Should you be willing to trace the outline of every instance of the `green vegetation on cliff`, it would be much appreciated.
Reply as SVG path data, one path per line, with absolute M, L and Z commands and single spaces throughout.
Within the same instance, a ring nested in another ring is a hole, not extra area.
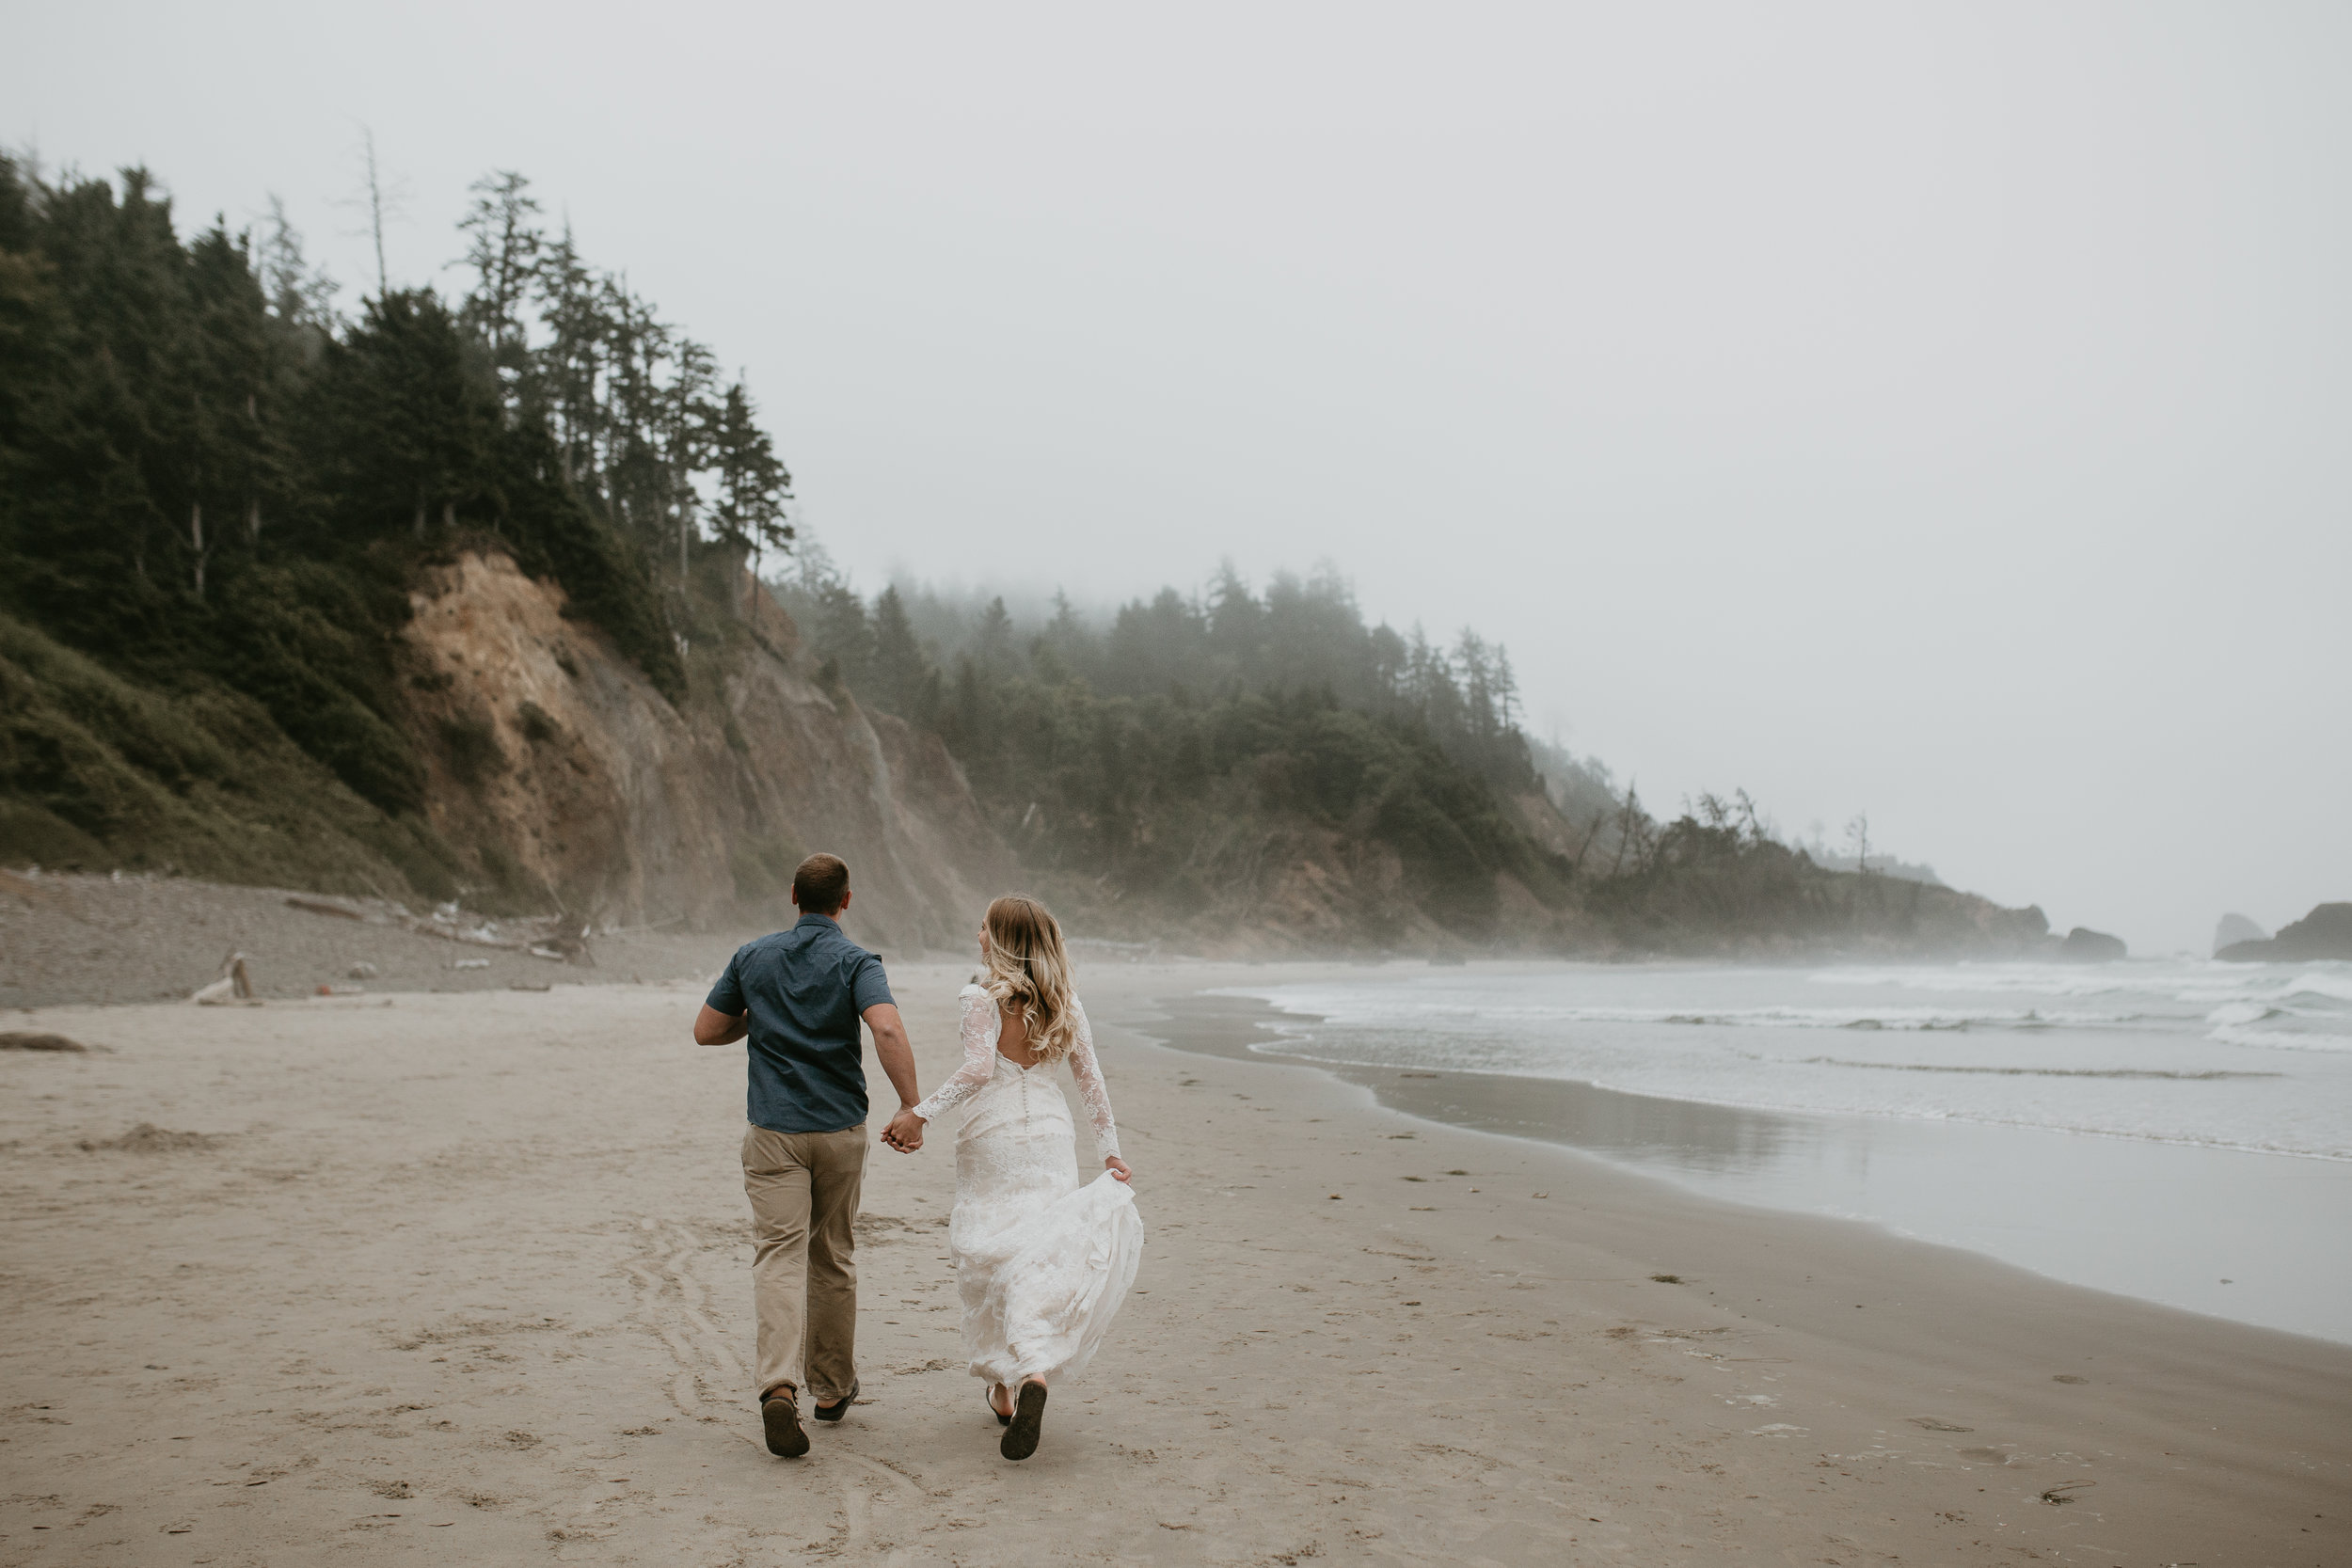
M 895 584 L 866 602 L 811 547 L 773 592 L 801 623 L 829 672 L 865 701 L 941 734 L 964 768 L 984 812 L 1030 873 L 1094 931 L 1141 937 L 1174 928 L 1208 943 L 1260 932 L 1288 950 L 1497 943 L 1525 949 L 1769 953 L 1811 946 L 2023 951 L 2043 939 L 2039 911 L 2006 911 L 1952 890 L 1826 870 L 1768 832 L 1744 796 L 1702 798 L 1661 824 L 1599 764 L 1531 740 L 1518 724 L 1516 680 L 1506 650 L 1465 629 L 1449 648 L 1366 621 L 1337 574 L 1278 575 L 1259 593 L 1228 568 L 1190 597 L 1171 588 L 1091 617 L 1057 596 L 1050 612 L 1017 617 L 999 597 L 983 601 Z
M 215 226 L 183 244 L 146 174 L 45 183 L 0 158 L 0 859 L 157 864 L 246 879 L 346 880 L 356 834 L 422 893 L 453 888 L 460 867 L 423 824 L 422 739 L 402 721 L 394 647 L 417 569 L 470 547 L 494 547 L 565 588 L 572 613 L 596 626 L 674 699 L 687 689 L 681 650 L 713 611 L 691 589 L 691 560 L 781 544 L 787 477 L 742 387 L 720 388 L 709 351 L 660 323 L 647 304 L 533 227 L 535 205 L 515 176 L 484 181 L 467 227 L 477 286 L 453 307 L 427 289 L 380 292 L 345 322 L 281 216 L 260 240 Z
M 998 831 L 1028 866 L 1089 907 L 1090 919 L 1140 932 L 1167 921 L 1242 919 L 1303 863 L 1349 862 L 1350 874 L 1327 885 L 1332 940 L 1371 945 L 1406 938 L 1409 916 L 1476 938 L 1493 929 L 1506 876 L 1548 909 L 1565 906 L 1567 864 L 1528 834 L 1504 802 L 1541 790 L 1514 716 L 1508 659 L 1468 633 L 1451 656 L 1385 626 L 1367 626 L 1340 578 L 1277 577 L 1262 596 L 1228 571 L 1199 602 L 1168 591 L 1125 607 L 1099 632 L 1068 606 L 1037 627 L 1017 626 L 1000 600 L 971 610 L 887 589 L 867 615 L 816 556 L 778 592 L 823 656 L 862 696 L 946 738 Z M 1392 856 L 1401 890 L 1359 863 Z
M 1196 596 L 1167 590 L 1098 617 L 887 590 L 868 603 L 812 551 L 774 589 L 810 644 L 755 632 L 742 568 L 791 545 L 787 475 L 743 385 L 723 386 L 715 356 L 548 229 L 519 175 L 480 181 L 463 232 L 471 286 L 461 298 L 382 286 L 346 319 L 280 214 L 257 236 L 215 226 L 184 241 L 145 173 L 47 182 L 0 158 L 0 861 L 178 868 L 225 879 L 512 901 L 555 896 L 481 832 L 445 840 L 427 818 L 501 771 L 490 721 L 449 697 L 451 671 L 411 666 L 402 641 L 418 585 L 466 552 L 498 553 L 564 590 L 564 613 L 596 628 L 673 704 L 695 708 L 739 758 L 753 753 L 719 696 L 753 645 L 798 661 L 822 687 L 943 739 L 995 833 L 1085 930 L 1235 942 L 1256 930 L 1292 951 L 1487 944 L 1555 950 L 1755 949 L 1786 942 L 2010 947 L 2039 940 L 2038 913 L 2009 914 L 1948 890 L 1827 871 L 1712 797 L 1661 824 L 1598 767 L 1529 741 L 1507 654 L 1466 629 L 1447 647 L 1366 621 L 1335 574 L 1248 585 L 1228 570 Z M 526 702 L 518 732 L 526 748 L 558 739 L 546 712 Z

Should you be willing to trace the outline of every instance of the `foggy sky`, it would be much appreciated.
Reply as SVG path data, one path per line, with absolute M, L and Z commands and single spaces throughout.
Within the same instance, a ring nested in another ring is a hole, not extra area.
M 2203 948 L 2224 909 L 2275 927 L 2352 889 L 2352 11 L 2336 5 L 1249 7 L 281 6 L 12 5 L 0 72 L 0 137 L 90 173 L 145 161 L 178 198 L 182 223 L 250 223 L 276 191 L 357 301 L 373 269 L 343 209 L 361 122 L 412 198 L 389 241 L 393 282 L 462 288 L 452 226 L 482 171 L 519 168 L 584 245 L 750 377 L 798 479 L 804 520 L 868 591 L 896 567 L 942 582 L 1043 583 L 1103 598 L 1329 559 L 1354 580 L 1368 614 L 1448 636 L 1467 621 L 1511 648 L 1536 729 L 1605 759 L 1655 807 L 1741 784 L 1792 832 L 1868 811 L 1876 843 L 1972 889 L 2157 948 Z

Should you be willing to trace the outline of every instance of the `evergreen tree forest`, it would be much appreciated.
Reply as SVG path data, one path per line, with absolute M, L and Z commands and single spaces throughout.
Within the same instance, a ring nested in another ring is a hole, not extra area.
M 1450 648 L 1366 621 L 1336 572 L 1276 576 L 1261 594 L 1227 567 L 1197 596 L 1168 589 L 1091 618 L 1058 595 L 1047 616 L 1018 620 L 999 596 L 978 604 L 893 584 L 866 606 L 816 547 L 773 590 L 809 636 L 829 679 L 945 739 L 1000 832 L 1032 865 L 1135 906 L 1144 919 L 1208 913 L 1296 858 L 1385 847 L 1402 862 L 1410 901 L 1438 924 L 1474 935 L 1493 923 L 1499 873 L 1508 873 L 1548 905 L 1565 901 L 1572 864 L 1525 831 L 1523 801 L 1543 800 L 1546 787 L 1518 723 L 1517 688 L 1507 652 L 1465 630 Z M 1369 934 L 1394 927 L 1406 911 L 1375 900 L 1352 923 Z
M 717 357 L 546 224 L 525 179 L 501 171 L 477 182 L 462 230 L 464 294 L 382 286 L 346 316 L 279 208 L 257 232 L 214 224 L 185 240 L 148 175 L 44 182 L 18 161 L 0 158 L 0 676 L 7 726 L 0 764 L 0 850 L 24 859 L 180 827 L 199 796 L 242 816 L 324 811 L 429 884 L 447 880 L 416 820 L 424 772 L 396 712 L 389 656 L 415 571 L 468 549 L 497 549 L 568 592 L 569 611 L 596 626 L 674 701 L 686 691 L 685 653 L 723 607 L 693 591 L 696 561 L 789 548 L 789 479 L 746 387 L 720 376 Z M 321 768 L 340 787 L 318 799 L 304 765 Z M 207 871 L 222 858 L 182 846 Z
M 1468 629 L 1443 642 L 1367 621 L 1334 571 L 1248 583 L 1232 571 L 1095 613 L 1032 584 L 1024 605 L 898 583 L 867 600 L 791 525 L 791 479 L 747 386 L 547 218 L 525 178 L 499 170 L 477 182 L 453 245 L 457 290 L 378 285 L 345 308 L 279 207 L 253 228 L 179 230 L 170 201 L 145 173 L 51 179 L 0 157 L 0 863 L 164 868 L 264 886 L 373 885 L 349 864 L 386 865 L 436 899 L 465 890 L 468 863 L 426 824 L 427 747 L 454 759 L 468 736 L 433 732 L 400 687 L 398 650 L 421 576 L 471 553 L 501 555 L 564 590 L 564 614 L 594 628 L 681 713 L 698 707 L 747 756 L 718 699 L 733 660 L 764 647 L 837 699 L 942 741 L 1025 878 L 1097 934 L 1247 928 L 1285 888 L 1322 887 L 1325 940 L 1355 948 L 1448 938 L 1665 948 L 1845 932 L 1926 907 L 1786 847 L 1743 796 L 1702 799 L 1662 825 L 1597 765 L 1529 738 L 1508 653 Z M 768 590 L 802 630 L 798 653 L 750 633 L 745 570 L 766 564 Z
M 1503 938 L 1574 950 L 1786 951 L 1841 941 L 2014 951 L 2042 939 L 2039 911 L 1999 911 L 1968 895 L 1822 868 L 1781 835 L 1744 791 L 1702 795 L 1661 821 L 1602 764 L 1526 734 L 1508 650 L 1465 628 L 1448 645 L 1366 621 L 1337 571 L 1276 575 L 1259 591 L 1227 566 L 1196 594 L 1169 588 L 1107 610 L 1084 611 L 1057 592 L 1013 611 L 1003 597 L 895 582 L 866 601 L 814 541 L 803 541 L 791 572 L 769 585 L 809 638 L 823 679 L 945 738 L 999 833 L 1089 929 L 1137 935 L 1251 924 L 1255 898 L 1302 864 L 1352 873 L 1383 850 L 1403 867 L 1401 897 L 1366 879 L 1345 923 L 1355 945 L 1415 942 L 1405 928 L 1415 912 L 1463 942 Z M 1506 919 L 1506 879 L 1533 899 Z

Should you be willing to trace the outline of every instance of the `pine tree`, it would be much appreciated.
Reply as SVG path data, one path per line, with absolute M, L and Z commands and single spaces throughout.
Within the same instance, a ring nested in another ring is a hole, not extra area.
M 568 224 L 560 239 L 545 245 L 534 279 L 535 298 L 549 341 L 529 362 L 519 393 L 525 414 L 548 419 L 560 448 L 566 479 L 585 493 L 601 496 L 605 489 L 599 468 L 604 438 L 601 389 L 608 352 L 609 319 L 603 309 L 605 292 L 601 282 L 581 260 Z
M 1099 663 L 1095 637 L 1066 594 L 1057 590 L 1053 600 L 1057 610 L 1039 641 L 1041 648 L 1060 669 L 1061 678 L 1085 677 L 1095 672 Z
M 210 560 L 223 546 L 247 551 L 259 544 L 266 504 L 285 498 L 294 453 L 280 417 L 279 398 L 286 381 L 282 360 L 289 345 L 274 332 L 246 238 L 232 238 L 217 224 L 191 246 L 187 275 L 191 311 L 184 345 L 191 447 L 187 456 L 190 571 L 197 599 L 204 600 Z M 212 508 L 210 532 L 204 523 L 206 507 Z
M 695 476 L 711 467 L 716 451 L 722 410 L 711 395 L 716 384 L 716 358 L 706 346 L 681 336 L 670 337 L 669 374 L 660 390 L 655 449 L 660 455 L 660 501 L 677 539 L 679 575 L 682 583 L 690 568 L 690 546 L 698 535 L 699 495 L 694 484 Z
M 528 194 L 530 181 L 512 170 L 496 170 L 476 181 L 469 189 L 476 199 L 458 228 L 469 237 L 465 263 L 474 269 L 478 282 L 465 304 L 464 317 L 469 327 L 487 340 L 502 385 L 511 399 L 516 395 L 528 369 L 529 344 L 521 309 L 536 282 L 547 242 L 532 221 L 541 211 L 539 202 Z
M 339 325 L 331 302 L 341 285 L 307 260 L 303 238 L 289 220 L 281 198 L 272 193 L 268 227 L 257 248 L 256 264 L 261 289 L 274 322 L 306 365 L 314 362 L 325 341 Z
M 90 501 L 79 515 L 51 513 L 56 531 L 72 538 L 76 575 L 102 573 L 105 558 L 123 562 L 140 590 L 158 589 L 167 578 L 150 568 L 172 562 L 186 522 L 201 418 L 188 384 L 194 349 L 186 287 L 186 258 L 172 231 L 168 199 L 156 199 L 145 170 L 124 170 L 119 201 L 105 184 L 92 181 L 51 195 L 43 201 L 41 248 L 61 310 L 57 346 L 63 381 L 47 395 L 46 427 L 60 445 L 49 453 L 48 475 L 71 491 L 76 472 L 87 477 Z
M 327 457 L 363 526 L 374 531 L 405 519 L 417 540 L 435 523 L 454 527 L 461 508 L 485 497 L 490 486 L 491 457 L 501 420 L 495 388 L 484 360 L 469 354 L 468 341 L 445 305 L 427 290 L 404 290 L 368 303 L 361 321 L 327 361 L 326 391 L 344 436 L 341 451 Z
M 717 484 L 712 521 L 721 538 L 737 550 L 760 559 L 768 549 L 788 550 L 794 531 L 786 519 L 791 479 L 768 433 L 758 425 L 755 407 L 742 379 L 730 386 L 720 408 L 712 445 Z
M 998 674 L 1011 673 L 1016 656 L 1011 619 L 1001 595 L 993 597 L 983 613 L 976 641 L 977 669 Z
M 925 682 L 931 670 L 909 620 L 901 594 L 894 583 L 876 601 L 873 614 L 874 629 L 873 683 L 885 709 L 909 717 L 917 717 L 921 711 Z

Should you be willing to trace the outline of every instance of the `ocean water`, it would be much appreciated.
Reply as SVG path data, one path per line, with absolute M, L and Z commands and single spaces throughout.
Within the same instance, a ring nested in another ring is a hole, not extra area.
M 1580 1099 L 1534 1095 L 1560 1125 L 1534 1132 L 1733 1200 L 1865 1219 L 1922 1238 L 1972 1248 L 2063 1279 L 2244 1321 L 2352 1341 L 2352 963 L 2244 965 L 2178 959 L 2083 966 L 2038 964 L 1752 967 L 1482 964 L 1446 970 L 1397 963 L 1332 980 L 1234 989 L 1289 1015 L 1258 1051 L 1371 1073 L 1435 1070 L 1589 1085 Z

